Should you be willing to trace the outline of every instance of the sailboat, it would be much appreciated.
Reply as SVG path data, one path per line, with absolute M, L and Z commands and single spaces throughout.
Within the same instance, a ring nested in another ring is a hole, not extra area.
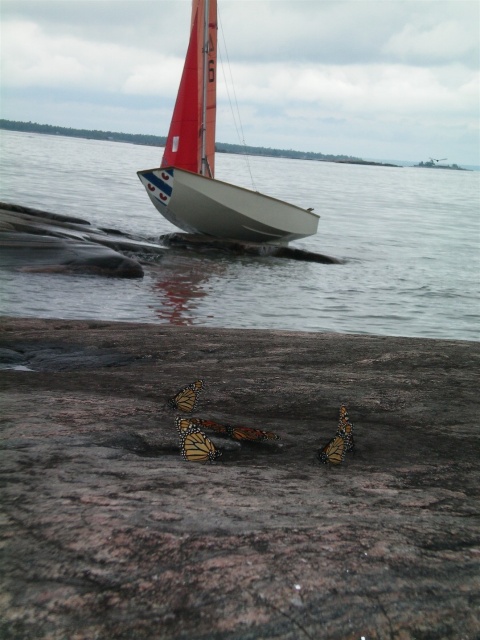
M 305 209 L 272 197 L 225 182 L 214 179 L 216 107 L 217 52 L 217 0 L 193 0 L 190 37 L 183 71 L 162 161 L 159 168 L 137 171 L 138 175 L 156 209 L 172 224 L 189 233 L 245 242 L 283 244 L 317 233 L 319 216 L 310 209 Z

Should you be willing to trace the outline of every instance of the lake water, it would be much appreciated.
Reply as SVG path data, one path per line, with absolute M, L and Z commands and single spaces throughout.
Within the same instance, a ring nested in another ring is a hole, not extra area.
M 343 265 L 328 265 L 273 258 L 206 256 L 168 248 L 159 262 L 146 264 L 144 280 L 117 280 L 85 275 L 36 274 L 7 271 L 0 272 L 0 314 L 25 317 L 93 319 L 240 328 L 276 329 L 478 340 L 480 313 L 479 290 L 480 260 L 480 172 L 358 166 L 297 160 L 250 157 L 250 170 L 243 156 L 217 154 L 217 178 L 251 188 L 250 171 L 255 179 L 254 189 L 305 207 L 313 207 L 321 216 L 317 235 L 291 245 L 347 260 Z M 176 230 L 154 210 L 135 171 L 158 166 L 163 149 L 110 142 L 1 131 L 1 200 L 86 219 L 96 226 L 109 227 L 150 238 Z

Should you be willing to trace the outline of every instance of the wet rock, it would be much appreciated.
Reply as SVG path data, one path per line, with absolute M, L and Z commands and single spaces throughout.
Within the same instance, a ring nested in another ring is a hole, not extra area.
M 110 277 L 131 278 L 143 278 L 143 270 L 138 262 L 104 246 L 86 241 L 79 241 L 68 238 L 62 238 L 15 232 L 0 233 L 0 268 L 16 268 L 25 272 L 64 273 L 85 273 Z
M 477 374 L 480 361 L 480 343 L 272 331 L 244 331 L 81 321 L 9 319 L 0 319 L 0 342 L 4 358 L 14 363 L 16 354 L 56 354 L 42 371 L 1 371 L 2 485 L 4 557 L 2 561 L 1 636 L 6 638 L 145 639 L 246 639 L 475 638 L 479 632 L 480 557 L 478 503 L 480 485 Z M 278 442 L 246 445 L 215 438 L 225 453 L 215 465 L 184 463 L 179 454 L 174 414 L 165 401 L 182 385 L 199 377 L 206 381 L 195 416 L 274 431 L 282 437 Z M 339 466 L 317 464 L 315 452 L 336 433 L 339 403 L 346 402 L 355 428 L 356 450 Z M 126 366 L 109 366 L 97 353 L 125 359 Z
M 236 255 L 270 256 L 312 262 L 331 264 L 340 264 L 343 262 L 336 258 L 301 249 L 285 246 L 277 246 L 269 244 L 251 243 L 234 240 L 211 238 L 207 236 L 175 232 L 161 236 L 160 239 L 166 246 L 194 250 L 203 253 L 212 252 L 225 253 Z
M 0 203 L 0 268 L 20 268 L 24 271 L 66 273 L 86 273 L 110 277 L 137 278 L 143 277 L 143 269 L 138 261 L 130 255 L 153 255 L 156 259 L 164 254 L 166 248 L 141 238 L 136 238 L 118 231 L 97 229 L 84 220 L 13 204 Z
M 59 371 L 118 366 L 125 366 L 134 362 L 136 358 L 113 349 L 108 349 L 71 344 L 60 344 L 56 342 L 36 341 L 15 344 L 15 349 L 0 349 L 0 369 L 7 369 L 15 366 L 22 365 L 32 371 Z
M 43 211 L 35 208 L 9 203 L 0 202 L 0 207 L 3 212 L 8 212 L 27 215 L 40 219 L 45 219 L 53 221 L 57 223 L 64 223 L 67 225 L 82 225 L 86 227 L 90 226 L 90 222 L 86 220 L 72 216 L 68 216 L 56 213 Z

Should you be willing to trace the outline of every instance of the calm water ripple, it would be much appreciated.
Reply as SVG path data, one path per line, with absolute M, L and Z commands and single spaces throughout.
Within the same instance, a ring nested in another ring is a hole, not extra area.
M 4 271 L 0 273 L 1 314 L 14 316 L 80 318 L 224 327 L 324 331 L 478 340 L 480 313 L 479 290 L 480 260 L 480 173 L 358 166 L 271 158 L 250 158 L 256 189 L 305 207 L 314 207 L 321 215 L 319 233 L 294 245 L 347 260 L 345 265 L 324 265 L 269 258 L 206 256 L 168 249 L 161 260 L 147 264 L 144 281 L 111 280 L 92 276 L 72 276 Z M 175 230 L 152 206 L 134 172 L 158 165 L 161 149 L 117 143 L 1 131 L 2 149 L 1 168 L 3 200 L 87 219 L 94 225 L 115 228 L 150 239 Z M 240 156 L 217 154 L 217 177 L 252 189 L 245 160 Z

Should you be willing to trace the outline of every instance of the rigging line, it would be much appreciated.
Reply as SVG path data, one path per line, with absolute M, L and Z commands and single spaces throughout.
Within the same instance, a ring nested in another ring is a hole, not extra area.
M 252 172 L 247 151 L 239 107 L 234 85 L 232 72 L 222 24 L 221 22 L 219 9 L 217 8 L 218 27 L 221 34 L 226 60 L 226 65 L 228 69 L 230 77 L 230 81 L 227 80 L 224 63 L 219 48 L 218 52 L 221 62 L 221 66 L 228 98 L 238 139 L 243 147 L 243 154 L 250 177 L 253 190 L 257 191 Z M 235 108 L 234 108 L 229 88 L 229 84 L 231 84 L 234 98 Z

